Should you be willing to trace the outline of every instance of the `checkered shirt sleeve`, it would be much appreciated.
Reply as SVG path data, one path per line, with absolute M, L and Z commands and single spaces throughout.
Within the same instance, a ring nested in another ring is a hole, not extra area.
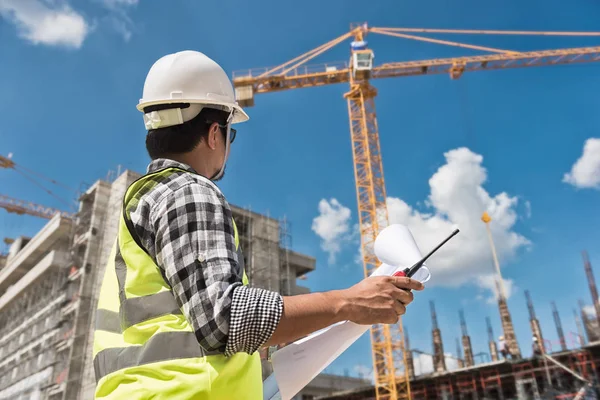
M 283 300 L 278 293 L 256 288 L 250 288 L 242 284 L 243 272 L 238 261 L 231 211 L 223 195 L 208 184 L 192 183 L 182 186 L 165 196 L 154 208 L 150 215 L 154 222 L 156 259 L 171 286 L 184 314 L 191 323 L 200 344 L 206 351 L 218 351 L 230 356 L 239 352 L 253 353 L 262 347 L 275 331 L 283 311 Z

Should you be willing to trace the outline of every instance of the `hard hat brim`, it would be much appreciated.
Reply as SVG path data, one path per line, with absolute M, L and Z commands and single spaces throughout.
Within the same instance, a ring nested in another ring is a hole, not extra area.
M 232 124 L 240 123 L 245 122 L 249 120 L 249 116 L 247 114 L 242 108 L 235 104 L 234 109 L 234 115 L 232 120 Z
M 238 105 L 227 102 L 213 101 L 208 102 L 204 101 L 200 101 L 192 99 L 171 99 L 167 101 L 163 100 L 140 102 L 136 107 L 139 111 L 143 113 L 144 108 L 155 105 L 163 104 L 176 103 L 181 103 L 200 104 L 209 107 L 212 105 L 226 106 L 233 110 L 234 114 L 231 123 L 233 124 L 245 122 L 249 120 L 249 117 L 245 111 Z

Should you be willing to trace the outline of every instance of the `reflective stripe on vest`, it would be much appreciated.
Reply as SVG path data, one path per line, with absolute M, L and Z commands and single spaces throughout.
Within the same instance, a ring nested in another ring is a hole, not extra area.
M 181 312 L 169 285 L 165 280 L 160 269 L 131 233 L 129 211 L 136 206 L 141 196 L 179 169 L 169 168 L 140 178 L 132 184 L 125 195 L 123 211 L 121 215 L 117 240 L 110 256 L 102 285 L 96 316 L 96 327 L 93 353 L 97 384 L 96 398 L 115 398 L 125 396 L 145 398 L 149 395 L 154 398 L 191 398 L 212 399 L 233 398 L 229 395 L 253 399 L 262 399 L 261 365 L 258 353 L 251 355 L 241 353 L 227 359 L 219 352 L 207 352 L 200 346 L 191 326 Z M 243 266 L 244 262 L 235 221 L 232 220 L 238 258 L 245 286 L 248 282 Z M 146 390 L 155 390 L 144 395 L 138 386 L 143 383 Z

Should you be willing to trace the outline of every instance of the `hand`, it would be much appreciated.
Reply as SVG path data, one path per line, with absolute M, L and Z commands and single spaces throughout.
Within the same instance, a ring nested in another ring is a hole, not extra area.
M 351 288 L 341 291 L 341 294 L 345 300 L 342 312 L 346 315 L 348 320 L 361 325 L 369 325 L 382 323 L 389 324 L 397 323 L 399 316 L 406 312 L 406 306 L 413 301 L 413 293 L 409 290 L 423 290 L 423 284 L 416 280 L 406 277 L 395 277 L 387 276 L 385 277 L 370 277 L 365 279 Z

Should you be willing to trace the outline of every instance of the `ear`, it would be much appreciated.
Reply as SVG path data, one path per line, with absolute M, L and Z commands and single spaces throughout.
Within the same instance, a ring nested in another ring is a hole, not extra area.
M 212 123 L 209 129 L 207 137 L 207 141 L 208 147 L 214 150 L 217 148 L 218 137 L 219 131 L 219 127 L 217 123 Z

